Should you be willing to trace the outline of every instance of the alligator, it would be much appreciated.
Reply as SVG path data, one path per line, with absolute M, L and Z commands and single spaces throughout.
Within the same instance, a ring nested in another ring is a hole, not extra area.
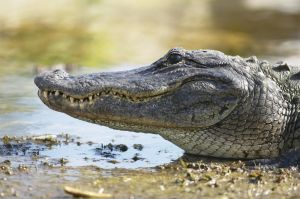
M 39 89 L 38 94 L 43 103 L 54 110 L 62 112 L 79 119 L 121 130 L 158 134 L 183 149 L 188 154 L 207 156 L 219 158 L 229 158 L 245 160 L 261 159 L 260 163 L 274 164 L 280 167 L 298 165 L 300 161 L 300 120 L 299 116 L 300 78 L 299 67 L 292 66 L 284 62 L 272 64 L 267 61 L 260 61 L 254 56 L 243 58 L 239 56 L 231 56 L 215 50 L 186 50 L 182 48 L 173 48 L 165 55 L 150 65 L 126 71 L 94 73 L 76 76 L 72 76 L 62 70 L 57 70 L 45 72 L 35 77 L 35 83 Z

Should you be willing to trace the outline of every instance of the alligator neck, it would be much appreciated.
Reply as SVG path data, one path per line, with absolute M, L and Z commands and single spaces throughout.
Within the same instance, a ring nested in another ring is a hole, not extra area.
M 256 86 L 251 93 L 242 100 L 230 116 L 226 118 L 216 125 L 204 130 L 191 132 L 164 132 L 163 137 L 174 140 L 174 133 L 176 133 L 177 140 L 175 143 L 182 147 L 188 148 L 187 153 L 207 155 L 215 157 L 251 159 L 256 158 L 276 157 L 283 152 L 292 148 L 294 122 L 296 111 L 296 107 L 283 98 L 279 93 L 275 93 L 267 87 L 262 87 Z

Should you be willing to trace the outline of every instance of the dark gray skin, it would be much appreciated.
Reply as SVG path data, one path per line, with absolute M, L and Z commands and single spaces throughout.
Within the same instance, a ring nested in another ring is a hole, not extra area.
M 265 61 L 258 61 L 255 56 L 245 59 L 238 56 L 229 56 L 215 50 L 194 50 L 190 51 L 179 48 L 175 48 L 151 65 L 128 71 L 90 74 L 77 76 L 69 76 L 66 72 L 59 70 L 42 73 L 35 78 L 35 82 L 39 89 L 39 97 L 50 108 L 67 114 L 76 118 L 110 127 L 116 129 L 158 134 L 180 147 L 190 154 L 202 155 L 223 158 L 246 159 L 268 159 L 277 158 L 276 164 L 280 166 L 299 164 L 300 126 L 298 115 L 299 110 L 300 76 L 299 69 L 283 63 L 272 65 Z M 274 163 L 274 160 L 261 162 Z

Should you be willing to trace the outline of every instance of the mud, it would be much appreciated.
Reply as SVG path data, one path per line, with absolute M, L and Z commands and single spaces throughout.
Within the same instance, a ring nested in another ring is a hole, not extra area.
M 55 136 L 11 137 L 5 136 L 1 139 L 0 150 L 0 196 L 6 198 L 12 197 L 21 198 L 72 198 L 73 196 L 63 191 L 66 186 L 88 192 L 99 193 L 117 198 L 223 198 L 300 198 L 300 174 L 298 168 L 274 169 L 254 168 L 247 168 L 242 162 L 230 161 L 221 161 L 214 159 L 185 156 L 171 163 L 155 167 L 136 169 L 104 169 L 99 166 L 67 166 L 73 161 L 63 157 L 58 159 L 41 155 L 44 151 L 51 150 L 58 146 L 73 144 L 79 147 L 87 145 L 92 146 L 95 156 L 101 156 L 114 164 L 117 164 L 116 156 L 130 149 L 138 150 L 130 161 L 138 161 L 138 151 L 143 150 L 142 144 L 131 146 L 110 143 L 97 145 L 91 142 L 81 142 L 80 138 L 71 136 L 67 134 L 62 134 Z

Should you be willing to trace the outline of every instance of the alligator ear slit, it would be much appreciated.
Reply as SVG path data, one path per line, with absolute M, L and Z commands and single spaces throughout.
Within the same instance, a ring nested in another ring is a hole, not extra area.
M 291 71 L 291 70 L 287 63 L 283 62 L 279 62 L 281 63 L 277 63 L 275 67 L 271 68 L 275 71 L 280 72 L 287 71 Z

